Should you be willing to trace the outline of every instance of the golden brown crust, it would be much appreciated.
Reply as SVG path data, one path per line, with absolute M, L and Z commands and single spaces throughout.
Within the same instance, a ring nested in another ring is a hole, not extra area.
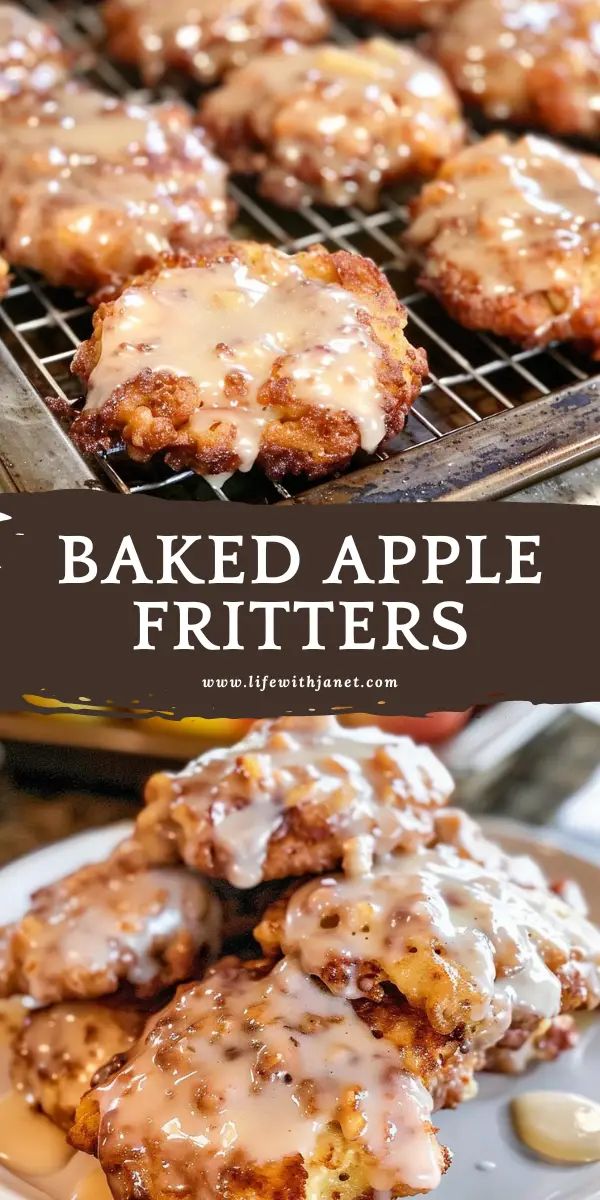
M 85 412 L 75 420 L 71 433 L 85 452 L 97 451 L 123 440 L 131 457 L 145 462 L 160 452 L 174 468 L 190 467 L 203 475 L 234 471 L 240 464 L 233 425 L 221 422 L 194 435 L 188 422 L 199 406 L 198 388 L 189 377 L 148 371 L 120 384 L 98 411 Z M 343 288 L 364 307 L 364 320 L 379 356 L 378 379 L 385 419 L 385 437 L 394 436 L 403 427 L 409 407 L 419 391 L 426 368 L 425 353 L 410 346 L 404 335 L 406 313 L 385 277 L 371 261 L 342 250 L 332 254 L 318 246 L 288 258 L 291 266 L 299 268 L 306 279 Z M 272 478 L 301 473 L 314 478 L 346 466 L 360 446 L 360 432 L 354 419 L 343 411 L 311 406 L 295 396 L 293 384 L 277 361 L 259 389 L 259 402 L 269 416 L 261 435 L 257 463 Z M 206 269 L 217 263 L 243 262 L 257 278 L 269 282 L 285 260 L 281 252 L 257 243 L 214 240 L 195 259 L 167 258 L 161 267 L 127 285 L 142 290 L 150 287 L 164 269 L 183 267 Z M 118 301 L 111 305 L 102 305 L 94 315 L 94 335 L 77 350 L 72 370 L 86 383 L 101 357 L 103 325 L 118 312 Z
M 221 0 L 221 4 L 207 5 L 204 12 L 190 0 L 173 0 L 167 5 L 160 0 L 142 0 L 141 4 L 127 0 L 106 0 L 102 8 L 108 35 L 108 48 L 116 58 L 137 66 L 147 83 L 154 83 L 171 68 L 188 74 L 203 83 L 210 83 L 271 45 L 290 39 L 303 43 L 315 42 L 327 34 L 331 22 L 320 0 L 243 0 Z
M 600 160 L 590 155 L 577 155 L 543 139 L 527 137 L 513 143 L 504 135 L 493 135 L 447 160 L 434 181 L 426 185 L 411 206 L 412 221 L 405 238 L 421 265 L 421 285 L 438 298 L 451 315 L 467 328 L 487 330 L 527 346 L 545 345 L 557 339 L 577 342 L 594 357 L 600 356 Z M 510 240 L 501 228 L 502 213 L 516 232 Z
M 371 1030 L 375 1038 L 385 1038 L 399 1050 L 403 1069 L 421 1080 L 433 1096 L 436 1109 L 455 1107 L 464 1100 L 472 1097 L 476 1090 L 474 1074 L 483 1064 L 483 1054 L 471 1047 L 465 1037 L 449 1037 L 434 1030 L 423 1013 L 414 1009 L 402 998 L 387 988 L 379 1000 L 362 999 L 352 1002 L 354 1010 Z
M 76 1107 L 82 1096 L 89 1088 L 96 1073 L 104 1064 L 127 1051 L 142 1033 L 147 1015 L 136 1009 L 107 1004 L 73 1001 L 35 1010 L 27 1015 L 12 1048 L 10 1073 L 13 1086 L 24 1095 L 28 1102 L 42 1111 L 56 1124 L 68 1132 L 73 1122 Z
M 525 1011 L 533 1009 L 538 1019 L 597 1006 L 600 1001 L 600 942 L 597 931 L 581 915 L 556 898 L 548 887 L 516 884 L 507 873 L 463 864 L 453 850 L 438 847 L 375 869 L 366 887 L 360 880 L 328 877 L 293 887 L 268 906 L 254 932 L 264 954 L 274 959 L 283 954 L 298 954 L 305 970 L 317 975 L 332 993 L 353 998 L 364 996 L 376 1004 L 388 995 L 404 997 L 411 1007 L 423 1011 L 434 1030 L 471 1040 L 476 1034 L 481 1047 L 500 1040 L 510 1023 L 523 1028 Z M 527 1001 L 525 1010 L 519 1000 L 520 976 L 538 986 L 535 1000 Z M 518 978 L 504 993 L 503 981 Z M 462 932 L 456 943 L 454 936 L 455 921 Z
M 434 39 L 433 50 L 463 96 L 491 118 L 545 129 L 556 135 L 575 135 L 594 139 L 600 135 L 600 51 L 596 31 L 600 24 L 600 0 L 559 0 L 550 6 L 543 0 L 533 0 L 525 5 L 519 0 L 462 0 L 452 11 Z
M 463 143 L 465 130 L 457 97 L 443 72 L 411 46 L 378 37 L 343 47 L 326 44 L 311 48 L 289 45 L 257 58 L 243 68 L 230 74 L 222 87 L 209 94 L 201 104 L 200 117 L 223 157 L 239 172 L 258 173 L 260 193 L 280 204 L 294 208 L 310 202 L 332 205 L 357 204 L 368 209 L 376 207 L 381 188 L 405 178 L 431 176 L 443 160 Z

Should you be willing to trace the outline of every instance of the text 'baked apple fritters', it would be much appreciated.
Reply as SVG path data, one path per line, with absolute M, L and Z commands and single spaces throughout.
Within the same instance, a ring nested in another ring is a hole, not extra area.
M 132 457 L 143 462 L 162 452 L 170 465 L 210 475 L 250 469 L 256 461 L 270 477 L 303 472 L 314 478 L 346 465 L 359 448 L 371 451 L 401 429 L 426 369 L 425 354 L 412 348 L 405 338 L 406 312 L 383 274 L 371 261 L 344 251 L 331 254 L 320 246 L 292 256 L 259 243 L 216 241 L 193 260 L 176 260 L 132 282 L 111 305 L 102 306 L 94 316 L 94 336 L 79 348 L 72 368 L 87 384 L 86 408 L 72 425 L 72 434 L 85 450 L 101 450 L 122 439 Z

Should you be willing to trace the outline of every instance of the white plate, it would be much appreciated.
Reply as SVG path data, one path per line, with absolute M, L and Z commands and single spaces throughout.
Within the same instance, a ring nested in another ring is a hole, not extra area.
M 509 1119 L 509 1099 L 530 1088 L 575 1091 L 600 1101 L 600 1020 L 584 1018 L 582 1035 L 577 1049 L 563 1055 L 557 1063 L 539 1065 L 524 1077 L 482 1076 L 478 1098 L 454 1110 L 437 1114 L 441 1139 L 454 1149 L 454 1164 L 435 1195 L 441 1200 L 600 1200 L 600 1163 L 574 1167 L 547 1164 L 529 1154 L 513 1135 Z M 21 859 L 0 871 L 0 922 L 12 921 L 22 912 L 32 891 L 85 863 L 101 860 L 131 828 L 126 823 L 80 835 Z M 550 877 L 576 878 L 586 893 L 594 919 L 600 923 L 600 869 L 595 864 L 566 851 L 550 837 L 512 823 L 490 822 L 487 828 L 512 852 L 533 854 Z M 0 1166 L 0 1200 L 38 1200 L 50 1194 L 55 1200 L 66 1200 L 71 1195 L 74 1180 L 90 1167 L 88 1158 L 78 1154 L 47 1188 L 40 1182 L 32 1187 Z

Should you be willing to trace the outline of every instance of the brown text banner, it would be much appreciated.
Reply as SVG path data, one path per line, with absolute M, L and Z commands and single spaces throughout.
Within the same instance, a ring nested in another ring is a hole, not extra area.
M 435 709 L 458 709 L 500 697 L 552 702 L 598 699 L 599 510 L 564 506 L 486 504 L 292 507 L 175 503 L 152 498 L 115 496 L 89 491 L 0 498 L 0 592 L 3 618 L 0 708 L 24 708 L 26 695 L 114 705 L 137 716 L 145 709 L 183 715 L 254 716 L 344 710 L 416 714 Z

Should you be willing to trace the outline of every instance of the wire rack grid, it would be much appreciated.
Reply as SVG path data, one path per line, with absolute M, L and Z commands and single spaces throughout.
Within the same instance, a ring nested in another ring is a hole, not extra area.
M 233 235 L 267 240 L 293 253 L 319 241 L 331 250 L 346 249 L 372 257 L 385 272 L 408 311 L 408 336 L 413 343 L 427 348 L 430 374 L 401 434 L 374 456 L 358 454 L 350 471 L 392 458 L 418 446 L 550 394 L 565 386 L 583 383 L 591 378 L 591 364 L 570 350 L 548 349 L 519 350 L 491 336 L 469 332 L 453 322 L 433 299 L 417 289 L 399 240 L 407 221 L 406 192 L 386 192 L 377 211 L 368 215 L 355 207 L 338 210 L 310 206 L 298 211 L 286 211 L 257 198 L 252 183 L 232 181 L 229 190 L 239 209 Z M 50 287 L 28 271 L 19 271 L 0 309 L 0 321 L 6 347 L 37 392 L 74 403 L 81 399 L 78 381 L 69 373 L 72 354 L 91 330 L 91 310 L 70 291 Z M 176 473 L 159 463 L 139 467 L 119 448 L 95 460 L 96 471 L 108 486 L 124 493 L 156 492 L 166 497 L 229 500 L 269 503 L 291 498 L 309 488 L 306 479 L 287 479 L 280 483 L 269 482 L 258 470 L 223 481 L 202 479 L 190 471 Z M 101 45 L 101 22 L 95 5 L 52 4 L 49 0 L 25 0 L 34 14 L 51 22 L 76 53 L 88 79 L 115 94 L 141 93 L 135 75 L 120 69 L 102 55 L 90 55 L 90 45 Z M 338 22 L 334 34 L 340 42 L 352 40 L 355 32 Z M 194 94 L 185 83 L 182 90 L 193 100 Z

